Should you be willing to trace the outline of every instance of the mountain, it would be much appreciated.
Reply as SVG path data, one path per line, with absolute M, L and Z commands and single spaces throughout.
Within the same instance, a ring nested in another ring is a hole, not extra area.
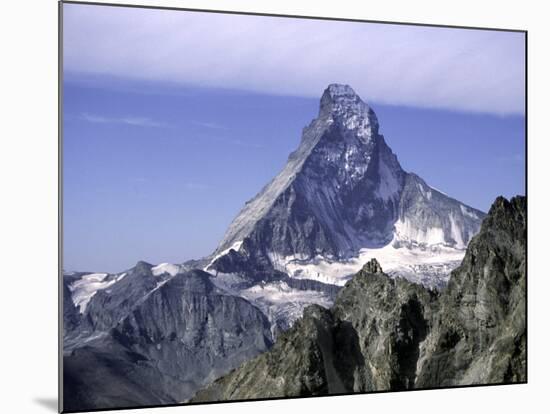
M 191 401 L 196 402 L 317 395 L 477 384 L 526 382 L 526 198 L 517 196 L 510 201 L 498 197 L 478 233 L 470 243 L 461 266 L 452 272 L 448 286 L 440 293 L 400 278 L 390 278 L 375 259 L 366 264 L 340 292 L 331 310 L 316 305 L 306 308 L 304 315 L 292 328 L 280 336 L 271 350 L 249 361 L 199 392 Z
M 405 172 L 380 133 L 378 120 L 373 110 L 347 85 L 332 84 L 323 92 L 318 117 L 303 130 L 301 142 L 297 150 L 290 155 L 282 171 L 251 200 L 247 203 L 230 225 L 223 239 L 216 250 L 208 259 L 205 269 L 212 272 L 241 274 L 255 280 L 264 280 L 274 268 L 294 277 L 316 279 L 328 283 L 344 284 L 348 276 L 357 271 L 373 252 L 383 248 L 390 258 L 381 262 L 407 262 L 393 258 L 405 259 L 407 249 L 421 252 L 419 261 L 410 263 L 409 270 L 426 263 L 434 264 L 434 256 L 442 257 L 442 263 L 453 261 L 458 264 L 470 239 L 476 233 L 485 214 L 458 201 L 429 186 L 417 175 Z M 438 280 L 426 280 L 428 284 L 438 284 Z
M 63 349 L 64 410 L 83 410 L 177 403 L 186 400 L 207 383 L 270 348 L 272 341 L 270 322 L 262 312 L 243 298 L 227 294 L 212 283 L 210 275 L 200 270 L 184 271 L 166 279 L 133 303 L 131 310 L 126 310 L 130 300 L 152 273 L 151 266 L 142 262 L 122 279 L 127 281 L 120 289 L 134 289 L 125 295 L 118 291 L 98 290 L 88 305 L 99 295 L 112 297 L 112 302 L 104 298 L 94 304 L 110 304 L 121 309 L 106 308 L 104 318 L 96 319 L 85 311 L 83 318 L 97 321 L 96 325 L 113 327 L 84 337 L 79 330 L 81 342 Z M 115 316 L 123 315 L 120 320 L 111 320 Z M 90 322 L 85 325 L 86 329 L 94 324 Z M 164 275 L 157 269 L 157 277 Z
M 63 281 L 65 290 L 64 301 L 65 324 L 64 341 L 64 351 L 70 350 L 74 346 L 80 346 L 88 339 L 107 331 L 112 328 L 152 292 L 160 287 L 176 274 L 186 268 L 182 266 L 164 264 L 157 266 L 141 261 L 132 268 L 118 274 L 78 272 L 64 275 Z

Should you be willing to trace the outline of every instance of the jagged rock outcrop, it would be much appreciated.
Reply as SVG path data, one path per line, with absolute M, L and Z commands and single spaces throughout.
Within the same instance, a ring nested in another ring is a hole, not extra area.
M 176 403 L 188 399 L 202 386 L 269 348 L 271 344 L 270 324 L 261 311 L 242 298 L 230 295 L 214 286 L 208 274 L 199 270 L 177 274 L 142 298 L 126 316 L 110 330 L 94 336 L 64 355 L 64 409 L 69 410 L 79 410 Z M 140 273 L 126 276 L 140 278 Z
M 526 380 L 526 221 L 527 208 L 525 197 L 516 197 L 508 201 L 500 196 L 492 206 L 479 234 L 471 242 L 461 266 L 453 272 L 447 289 L 443 292 L 440 302 L 440 310 L 433 324 L 430 335 L 423 345 L 418 368 L 418 386 L 422 387 L 486 383 L 518 382 Z
M 198 393 L 192 401 L 246 399 L 392 390 L 472 384 L 519 382 L 526 381 L 525 259 L 526 255 L 526 201 L 524 197 L 515 197 L 509 202 L 502 198 L 497 199 L 483 223 L 480 233 L 471 242 L 461 266 L 452 273 L 449 285 L 441 294 L 401 279 L 392 279 L 383 273 L 377 261 L 370 261 L 340 292 L 333 307 L 329 310 L 316 306 L 307 308 L 302 319 L 280 337 L 270 351 L 251 360 Z

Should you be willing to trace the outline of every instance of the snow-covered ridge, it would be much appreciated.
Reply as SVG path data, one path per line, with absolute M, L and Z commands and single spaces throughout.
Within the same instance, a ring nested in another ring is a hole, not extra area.
M 107 273 L 95 273 L 85 274 L 70 284 L 68 286 L 74 304 L 79 310 L 81 314 L 85 313 L 87 306 L 96 293 L 105 290 L 109 295 L 111 292 L 110 288 L 127 276 L 127 272 L 111 274 Z M 159 278 L 156 288 L 161 286 L 177 274 L 185 271 L 185 265 L 166 263 L 162 263 L 155 266 L 151 267 L 151 273 L 155 276 Z M 72 274 L 65 273 L 66 277 Z
M 163 274 L 170 274 L 168 275 L 174 276 L 182 271 L 185 268 L 181 265 L 168 263 L 162 263 L 158 265 L 151 268 L 153 275 L 158 276 L 162 275 Z
M 242 245 L 243 241 L 236 241 L 238 242 L 234 242 L 231 246 L 217 254 L 211 259 L 208 265 L 204 267 L 203 271 L 209 271 L 210 266 L 218 259 L 223 256 L 227 254 L 232 250 L 239 251 Z
M 97 292 L 108 288 L 125 277 L 127 273 L 123 273 L 116 275 L 108 281 L 104 280 L 108 277 L 108 273 L 95 273 L 82 276 L 80 279 L 68 286 L 72 294 L 72 299 L 75 306 L 79 308 L 80 313 L 84 313 L 89 302 Z

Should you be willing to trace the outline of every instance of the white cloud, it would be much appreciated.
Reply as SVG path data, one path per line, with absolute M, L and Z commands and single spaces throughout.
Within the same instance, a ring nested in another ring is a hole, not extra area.
M 411 26 L 201 13 L 179 11 L 64 4 L 64 67 L 67 72 L 99 74 L 201 86 L 232 88 L 265 93 L 318 97 L 329 83 L 337 82 L 350 84 L 367 101 L 382 103 L 501 114 L 522 114 L 524 109 L 524 38 L 522 33 L 476 30 L 451 29 Z
M 198 121 L 192 121 L 192 125 L 193 124 L 197 126 L 209 129 L 218 130 L 227 130 L 227 127 L 215 123 Z
M 108 123 L 123 124 L 142 127 L 166 127 L 167 124 L 160 122 L 153 121 L 149 118 L 141 117 L 123 117 L 117 118 L 111 117 L 107 117 L 95 114 L 83 113 L 80 117 L 82 120 L 93 123 Z

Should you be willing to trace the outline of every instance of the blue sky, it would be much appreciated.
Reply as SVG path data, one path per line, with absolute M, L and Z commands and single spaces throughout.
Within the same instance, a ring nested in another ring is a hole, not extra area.
M 434 33 L 437 29 L 403 32 L 403 27 L 383 25 L 338 26 L 317 22 L 283 19 L 282 29 L 270 18 L 260 24 L 246 15 L 237 27 L 234 21 L 223 23 L 226 16 L 87 6 L 65 5 L 64 130 L 64 268 L 75 270 L 120 271 L 143 259 L 153 263 L 178 262 L 210 254 L 245 201 L 254 196 L 283 166 L 290 152 L 297 148 L 302 128 L 316 116 L 321 93 L 329 82 L 349 83 L 373 107 L 379 118 L 382 133 L 405 169 L 421 175 L 429 184 L 470 205 L 486 211 L 497 195 L 509 196 L 524 192 L 523 84 L 521 34 L 454 30 Z M 370 70 L 372 63 L 354 56 L 374 37 L 392 52 L 386 60 L 382 47 L 366 48 L 379 59 L 379 66 L 398 65 L 401 72 L 399 83 L 389 70 Z M 312 64 L 297 57 L 300 49 L 320 66 L 341 46 L 344 65 L 325 65 L 324 70 L 312 71 Z M 234 41 L 257 32 L 256 38 L 271 41 L 278 53 L 264 54 L 267 48 Z M 426 58 L 444 45 L 430 45 L 446 38 L 444 56 Z M 201 31 L 215 17 L 219 31 Z M 216 49 L 230 37 L 233 50 Z M 316 39 L 319 30 L 331 33 Z

